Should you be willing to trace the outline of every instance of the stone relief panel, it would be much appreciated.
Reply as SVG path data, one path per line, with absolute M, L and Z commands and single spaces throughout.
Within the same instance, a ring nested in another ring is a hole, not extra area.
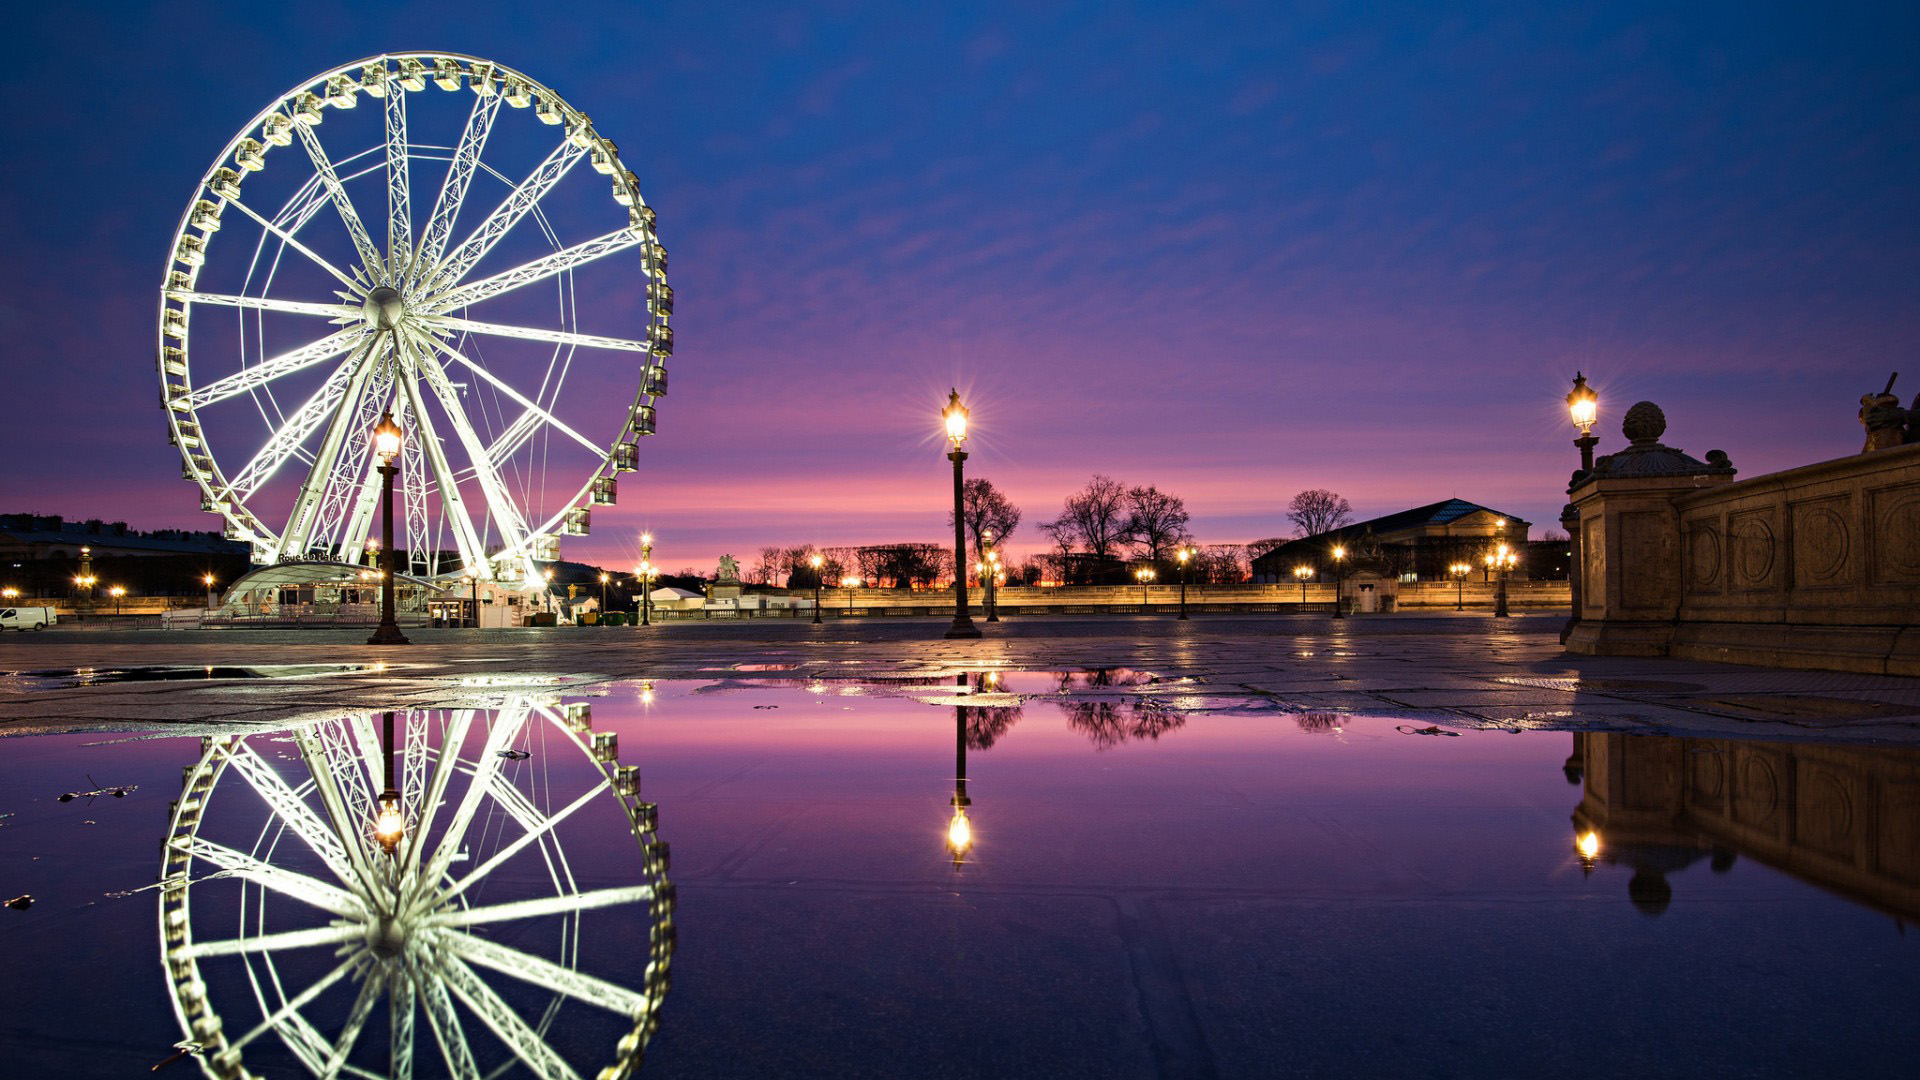
M 1855 576 L 1853 560 L 1851 519 L 1852 508 L 1848 495 L 1790 504 L 1792 584 L 1795 588 L 1839 587 L 1853 585 Z
M 1830 856 L 1851 862 L 1856 860 L 1855 846 L 1861 836 L 1854 816 L 1860 781 L 1855 775 L 1822 765 L 1808 763 L 1796 773 L 1794 788 L 1795 810 L 1793 825 L 1795 842 Z
M 1721 533 L 1717 522 L 1709 519 L 1699 519 L 1689 523 L 1686 546 L 1686 578 L 1688 593 L 1709 594 L 1722 592 L 1722 576 Z
M 1618 515 L 1620 558 L 1616 570 L 1621 579 L 1619 594 L 1623 608 L 1630 609 L 1675 609 L 1678 601 L 1678 540 L 1676 524 L 1669 513 L 1654 511 L 1626 511 Z
M 1777 836 L 1783 836 L 1786 815 L 1781 813 L 1788 782 L 1784 758 L 1777 753 L 1747 748 L 1735 748 L 1734 785 L 1731 803 L 1732 819 L 1739 824 Z
M 1778 587 L 1777 531 L 1773 522 L 1774 508 L 1738 512 L 1730 516 L 1728 530 L 1728 556 L 1730 583 L 1735 590 L 1760 590 Z
M 1879 839 L 1876 869 L 1913 885 L 1920 886 L 1920 782 L 1890 782 L 1881 789 L 1878 805 L 1877 835 Z
M 1920 584 L 1920 484 L 1908 484 L 1869 492 L 1868 526 L 1870 539 L 1871 580 L 1876 584 Z
M 1606 534 L 1604 518 L 1597 515 L 1589 520 L 1583 518 L 1581 547 L 1582 569 L 1582 613 L 1590 612 L 1597 615 L 1605 610 L 1607 602 L 1606 553 Z

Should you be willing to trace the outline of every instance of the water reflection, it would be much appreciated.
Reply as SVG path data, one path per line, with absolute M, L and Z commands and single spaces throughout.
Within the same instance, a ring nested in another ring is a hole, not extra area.
M 1715 874 L 1727 872 L 1744 856 L 1905 919 L 1920 917 L 1920 749 L 1674 738 L 1606 733 L 1574 734 L 1574 750 L 1563 767 L 1570 782 L 1583 784 L 1583 797 L 1573 816 L 1576 853 L 1590 873 L 1598 864 L 1631 869 L 1628 894 L 1640 911 L 1657 916 L 1671 904 L 1675 889 L 1667 878 L 1703 860 Z
M 367 715 L 328 720 L 281 735 L 209 737 L 186 774 L 164 849 L 160 909 L 163 964 L 186 1047 L 212 1076 L 237 1077 L 281 1069 L 327 1076 L 500 1075 L 520 1064 L 535 1075 L 625 1077 L 638 1067 L 667 987 L 674 942 L 674 889 L 667 879 L 667 846 L 655 837 L 655 806 L 640 800 L 638 767 L 619 763 L 616 736 L 593 730 L 589 706 L 511 695 L 495 710 L 423 710 Z M 632 860 L 571 859 L 568 849 L 603 851 L 607 837 L 630 834 L 638 844 Z
M 1157 740 L 1161 735 L 1184 726 L 1188 716 L 1152 699 L 1137 699 L 1124 702 L 1089 701 L 1059 701 L 1069 727 L 1086 735 L 1098 751 L 1104 751 L 1132 740 Z

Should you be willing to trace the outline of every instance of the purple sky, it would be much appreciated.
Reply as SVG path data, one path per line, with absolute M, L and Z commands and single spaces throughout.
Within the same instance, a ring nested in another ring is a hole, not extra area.
M 673 569 L 772 544 L 873 542 L 946 536 L 947 467 L 933 433 L 946 388 L 957 384 L 974 409 L 971 474 L 991 478 L 1027 512 L 1015 549 L 1094 471 L 1183 495 L 1203 544 L 1285 533 L 1284 502 L 1301 487 L 1333 487 L 1365 517 L 1456 495 L 1544 523 L 1556 516 L 1575 453 L 1561 400 L 1577 367 L 1602 393 L 1601 452 L 1619 448 L 1618 416 L 1641 398 L 1666 407 L 1672 446 L 1726 449 L 1745 476 L 1858 451 L 1857 398 L 1904 365 L 1903 398 L 1919 390 L 1920 270 L 1920 10 L 1908 4 L 1335 5 L 904 5 L 777 7 L 678 4 L 464 5 L 457 12 L 198 3 L 29 10 L 14 17 L 4 154 L 6 473 L 0 508 L 213 528 L 166 442 L 151 356 L 157 292 L 173 227 L 206 164 L 253 114 L 312 73 L 384 50 L 445 49 L 490 57 L 547 81 L 615 140 L 658 214 L 678 298 L 673 383 L 641 468 L 567 557 L 626 564 L 643 526 L 660 535 L 655 560 Z M 630 320 L 617 306 L 582 326 L 622 334 Z

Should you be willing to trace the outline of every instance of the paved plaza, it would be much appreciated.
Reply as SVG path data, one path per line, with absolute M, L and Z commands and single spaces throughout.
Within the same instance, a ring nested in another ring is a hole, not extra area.
M 539 686 L 590 697 L 624 680 L 876 680 L 883 688 L 983 670 L 1131 669 L 1155 676 L 1126 692 L 1169 696 L 1174 707 L 1201 709 L 1248 707 L 1386 716 L 1452 727 L 1650 732 L 1693 735 L 1920 742 L 1920 679 L 1858 674 L 1770 669 L 1685 661 L 1568 655 L 1560 647 L 1558 616 L 1375 616 L 1207 615 L 1182 623 L 1166 617 L 1027 617 L 986 625 L 979 641 L 945 641 L 945 620 L 917 618 L 674 622 L 650 627 L 408 631 L 410 647 L 369 648 L 365 628 L 114 632 L 70 627 L 0 639 L 0 734 L 272 724 L 304 715 L 428 705 L 484 704 L 504 688 Z

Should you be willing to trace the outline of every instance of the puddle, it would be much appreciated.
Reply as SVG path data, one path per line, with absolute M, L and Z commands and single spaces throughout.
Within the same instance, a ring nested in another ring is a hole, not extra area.
M 503 675 L 496 709 L 399 711 L 339 717 L 296 730 L 206 738 L 21 737 L 0 758 L 0 896 L 32 899 L 0 914 L 0 968 L 20 984 L 118 987 L 106 1027 L 65 993 L 16 995 L 2 1040 L 18 1075 L 142 1075 L 185 1037 L 179 1016 L 209 1013 L 255 1075 L 323 1074 L 332 1047 L 346 1042 L 343 1075 L 389 1076 L 394 1043 L 412 1037 L 413 1075 L 510 1073 L 525 1054 L 546 1074 L 643 1076 L 1162 1075 L 1167 1060 L 1196 1075 L 1272 1075 L 1275 1060 L 1311 1075 L 1698 1075 L 1698 1056 L 1675 1048 L 1673 1032 L 1713 1032 L 1713 1068 L 1735 1074 L 1900 1075 L 1920 1049 L 1920 934 L 1920 749 L 1433 726 L 1429 720 L 1325 710 L 1187 709 L 1191 688 L 1141 668 L 987 672 L 860 681 L 717 678 L 620 683 L 578 697 L 539 674 Z M 368 916 L 362 896 L 414 891 L 405 927 Z M 399 833 L 390 856 L 379 838 L 389 745 Z M 1354 1002 L 1391 1031 L 1356 1041 Z M 1568 1016 L 1598 1053 L 1568 1056 Z M 364 993 L 372 1006 L 353 1040 L 344 1039 Z
M 6 677 L 20 689 L 53 690 L 119 683 L 176 681 L 214 681 L 268 679 L 287 679 L 388 670 L 387 664 L 322 664 L 294 665 L 274 665 L 154 666 L 110 668 L 49 669 L 10 673 Z

